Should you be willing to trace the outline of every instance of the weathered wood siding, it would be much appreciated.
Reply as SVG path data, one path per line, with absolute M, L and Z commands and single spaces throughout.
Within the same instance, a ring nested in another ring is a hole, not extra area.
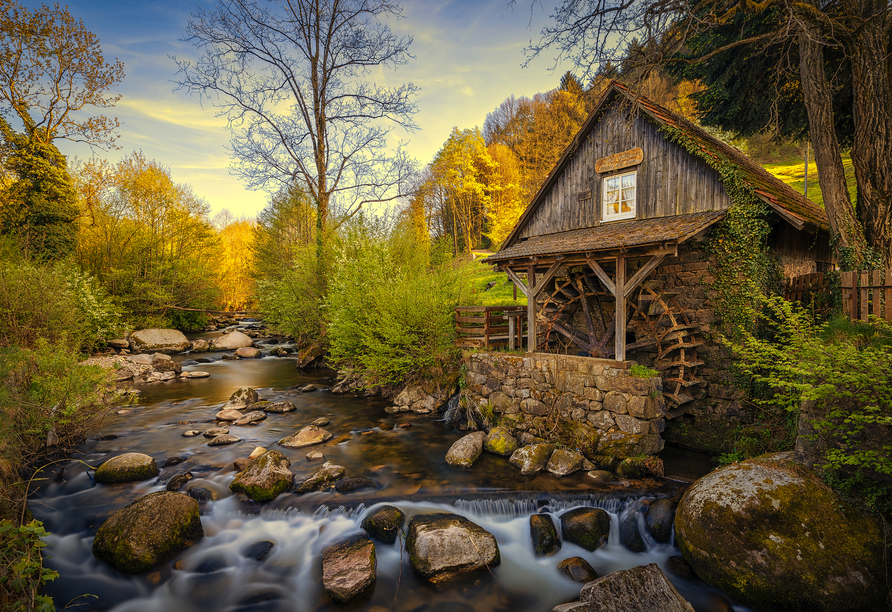
M 630 120 L 625 110 L 614 107 L 606 112 L 587 135 L 580 135 L 579 147 L 539 207 L 528 220 L 518 237 L 523 238 L 600 225 L 601 214 L 601 176 L 594 171 L 595 161 L 600 158 L 639 146 L 644 150 L 644 159 L 639 166 L 618 171 L 637 170 L 636 218 L 640 219 L 725 209 L 732 205 L 717 172 L 676 144 L 669 142 L 654 124 L 640 117 Z M 588 199 L 580 199 L 589 193 Z

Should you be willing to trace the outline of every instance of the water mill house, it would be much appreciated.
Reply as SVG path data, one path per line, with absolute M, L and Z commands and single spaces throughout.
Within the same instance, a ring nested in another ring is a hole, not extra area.
M 557 409 L 563 418 L 597 430 L 602 451 L 659 452 L 665 438 L 693 448 L 717 452 L 722 450 L 723 435 L 747 419 L 730 381 L 726 354 L 712 338 L 721 294 L 715 290 L 716 269 L 733 267 L 714 246 L 719 232 L 741 210 L 762 209 L 765 253 L 786 278 L 829 270 L 833 263 L 825 211 L 773 176 L 740 152 L 674 113 L 635 94 L 624 85 L 613 82 L 564 153 L 499 250 L 485 260 L 507 275 L 528 298 L 527 311 L 511 313 L 511 347 L 526 340 L 527 360 L 504 353 L 477 353 L 471 357 L 468 388 L 498 411 L 542 418 Z M 654 401 L 654 390 L 623 373 L 629 359 L 659 370 L 663 399 Z M 547 396 L 536 403 L 537 384 Z M 622 440 L 623 449 L 609 447 Z

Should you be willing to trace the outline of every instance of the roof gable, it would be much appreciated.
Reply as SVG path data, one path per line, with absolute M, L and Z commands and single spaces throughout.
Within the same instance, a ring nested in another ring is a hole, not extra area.
M 637 96 L 625 86 L 617 82 L 613 82 L 566 149 L 527 208 L 521 216 L 501 249 L 507 249 L 522 239 L 524 229 L 571 163 L 585 138 L 589 136 L 611 107 L 620 102 L 631 104 L 646 119 L 664 131 L 676 134 L 686 143 L 686 152 L 700 158 L 713 168 L 723 160 L 733 165 L 738 171 L 741 178 L 752 187 L 754 194 L 773 208 L 785 220 L 798 229 L 809 227 L 826 228 L 828 224 L 825 211 L 762 168 L 740 151 L 722 142 L 687 120 L 641 96 Z M 665 140 L 672 140 L 664 133 Z

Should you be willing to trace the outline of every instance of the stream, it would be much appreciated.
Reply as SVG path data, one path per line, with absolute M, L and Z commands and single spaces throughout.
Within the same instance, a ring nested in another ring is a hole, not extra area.
M 643 527 L 642 509 L 655 498 L 671 496 L 681 483 L 670 480 L 648 480 L 608 486 L 590 484 L 582 471 L 560 479 L 545 473 L 526 478 L 503 457 L 484 453 L 471 471 L 446 465 L 446 450 L 463 434 L 442 421 L 415 414 L 387 415 L 383 400 L 355 395 L 333 395 L 327 389 L 331 379 L 295 369 L 295 360 L 285 357 L 222 361 L 222 353 L 174 356 L 188 370 L 209 371 L 211 377 L 142 385 L 139 404 L 120 410 L 65 463 L 43 469 L 29 508 L 48 530 L 47 565 L 61 574 L 44 589 L 60 610 L 69 604 L 79 611 L 233 612 L 342 610 L 460 612 L 471 611 L 546 612 L 556 605 L 576 599 L 582 585 L 558 573 L 557 562 L 576 555 L 585 558 L 599 574 L 656 562 L 698 612 L 747 611 L 704 583 L 680 579 L 668 570 L 667 560 L 680 552 L 673 546 L 654 542 Z M 326 546 L 360 530 L 359 524 L 368 511 L 385 502 L 398 506 L 407 516 L 444 511 L 463 515 L 496 536 L 502 562 L 490 572 L 471 573 L 451 588 L 434 587 L 412 573 L 404 546 L 376 543 L 377 583 L 347 605 L 332 604 L 321 586 L 321 555 Z M 147 574 L 126 577 L 91 555 L 94 532 L 112 512 L 149 493 L 164 490 L 167 480 L 188 471 L 194 476 L 180 491 L 201 487 L 207 499 L 200 506 L 205 538 Z M 317 470 L 321 464 L 304 459 L 309 450 L 320 450 L 327 461 L 344 466 L 348 477 L 367 477 L 380 484 L 379 489 L 352 492 L 284 493 L 271 503 L 257 504 L 227 488 L 235 476 L 234 459 L 246 456 L 257 446 L 280 449 L 290 460 L 296 483 Z M 556 556 L 535 557 L 530 536 L 529 515 L 542 511 L 556 516 L 578 506 L 603 507 L 611 516 L 609 542 L 593 553 L 566 542 Z M 272 415 L 254 426 L 228 428 L 243 442 L 210 448 L 205 437 L 182 437 L 185 430 L 214 427 L 214 414 L 237 388 L 253 386 L 264 400 L 294 402 L 296 412 Z M 125 452 L 143 452 L 154 457 L 161 471 L 158 479 L 116 485 L 94 484 L 90 467 Z M 322 416 L 329 419 L 330 443 L 294 450 L 275 446 L 275 442 Z M 637 513 L 647 550 L 639 554 L 619 544 L 619 523 L 626 513 Z M 668 450 L 667 471 L 704 471 L 697 458 Z M 315 383 L 321 390 L 302 394 L 292 387 Z M 257 340 L 254 344 L 267 353 L 275 341 Z M 194 357 L 209 358 L 213 362 L 190 365 Z M 162 468 L 172 456 L 184 461 Z M 195 335 L 211 339 L 221 332 Z

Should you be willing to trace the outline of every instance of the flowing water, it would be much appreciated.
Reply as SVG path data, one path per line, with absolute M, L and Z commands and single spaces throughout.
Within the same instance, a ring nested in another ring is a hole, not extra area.
M 30 509 L 50 530 L 47 564 L 62 575 L 45 589 L 60 609 L 70 602 L 80 610 L 184 612 L 213 609 L 217 612 L 354 610 L 456 612 L 477 610 L 541 612 L 578 597 L 581 585 L 557 573 L 557 561 L 574 556 L 584 557 L 600 573 L 657 562 L 698 612 L 744 611 L 701 582 L 688 582 L 670 574 L 666 559 L 680 552 L 673 546 L 654 542 L 643 528 L 642 509 L 655 498 L 671 495 L 679 483 L 646 481 L 608 487 L 588 484 L 582 471 L 559 480 L 547 473 L 525 478 L 504 458 L 485 453 L 471 471 L 445 465 L 446 450 L 461 434 L 446 423 L 417 415 L 387 415 L 380 399 L 333 395 L 325 389 L 331 381 L 295 370 L 293 360 L 285 358 L 227 361 L 212 353 L 213 361 L 183 368 L 210 372 L 212 377 L 143 385 L 139 404 L 110 419 L 97 437 L 83 444 L 70 463 L 46 469 Z M 357 531 L 365 513 L 384 502 L 398 506 L 410 518 L 417 514 L 447 511 L 465 516 L 496 536 L 503 561 L 490 572 L 474 573 L 450 588 L 435 588 L 413 574 L 403 546 L 376 544 L 378 565 L 376 585 L 347 605 L 332 604 L 321 587 L 321 554 L 327 546 Z M 94 530 L 115 510 L 149 493 L 164 489 L 169 478 L 187 472 L 194 476 L 181 491 L 202 486 L 213 499 L 200 503 L 205 539 L 143 576 L 124 576 L 91 556 Z M 304 459 L 309 450 L 321 450 L 327 460 L 345 467 L 348 475 L 371 478 L 380 488 L 349 493 L 283 494 L 269 504 L 256 504 L 227 489 L 235 475 L 232 460 L 248 455 L 255 446 L 274 447 L 276 441 L 323 415 L 332 421 L 325 428 L 335 436 L 329 443 L 296 450 L 277 448 L 290 458 L 297 482 L 320 466 Z M 592 553 L 567 542 L 554 557 L 535 557 L 530 539 L 529 515 L 546 511 L 556 517 L 579 505 L 605 508 L 612 519 L 608 543 Z M 262 399 L 292 401 L 298 409 L 290 414 L 273 414 L 255 426 L 229 428 L 244 441 L 229 446 L 209 447 L 205 437 L 183 438 L 183 431 L 214 427 L 214 415 L 235 389 L 244 386 L 256 388 Z M 151 454 L 160 466 L 174 456 L 184 461 L 161 469 L 160 478 L 137 483 L 96 485 L 89 468 L 125 451 Z M 647 551 L 633 554 L 619 543 L 619 523 L 626 513 L 637 513 Z M 315 382 L 322 390 L 303 394 L 290 387 Z M 189 354 L 175 357 L 188 364 Z

